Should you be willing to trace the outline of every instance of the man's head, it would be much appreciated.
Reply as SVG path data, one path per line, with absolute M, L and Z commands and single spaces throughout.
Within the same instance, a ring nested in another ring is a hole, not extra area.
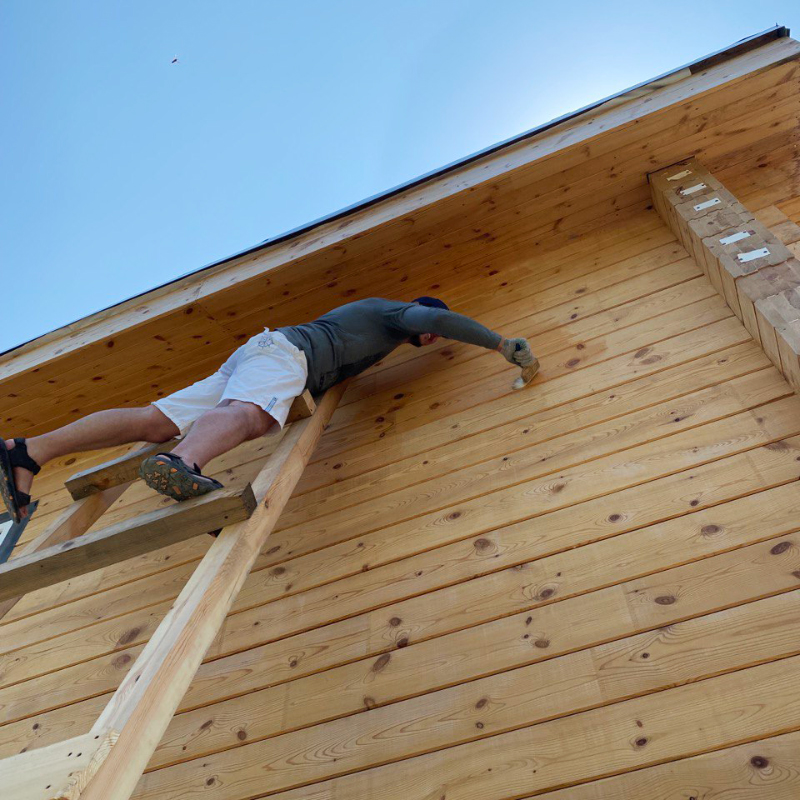
M 429 307 L 450 310 L 445 302 L 437 298 L 428 296 L 422 296 L 412 300 L 413 303 Z M 409 342 L 416 347 L 420 347 L 432 344 L 439 338 L 436 334 L 428 333 L 420 334 L 410 337 Z

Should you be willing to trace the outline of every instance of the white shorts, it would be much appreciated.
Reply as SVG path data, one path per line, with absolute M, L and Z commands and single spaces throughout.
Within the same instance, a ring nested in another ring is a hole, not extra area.
M 227 400 L 236 400 L 254 403 L 272 416 L 283 428 L 293 400 L 304 391 L 308 373 L 305 354 L 289 342 L 283 334 L 266 330 L 262 333 L 254 336 L 232 354 L 216 373 L 153 403 L 184 433 L 199 416 Z

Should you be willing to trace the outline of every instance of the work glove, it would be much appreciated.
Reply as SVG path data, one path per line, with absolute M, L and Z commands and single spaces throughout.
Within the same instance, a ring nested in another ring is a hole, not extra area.
M 526 339 L 522 338 L 514 338 L 510 339 L 503 339 L 498 350 L 511 363 L 521 367 L 525 367 L 530 365 L 534 362 L 535 358 Z

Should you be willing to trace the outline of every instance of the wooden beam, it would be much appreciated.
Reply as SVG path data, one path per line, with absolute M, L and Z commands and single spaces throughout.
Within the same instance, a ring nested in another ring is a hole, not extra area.
M 23 546 L 13 560 L 21 556 L 27 556 L 50 547 L 75 538 L 86 532 L 125 491 L 128 485 L 120 485 L 97 493 L 83 500 L 73 503 L 66 509 L 38 536 Z M 19 601 L 22 594 L 0 601 L 0 620 L 2 620 Z M 131 446 L 131 450 L 139 449 L 140 442 Z
M 142 461 L 149 456 L 159 452 L 169 452 L 181 441 L 181 437 L 162 443 L 148 445 L 134 452 L 127 454 L 98 466 L 76 473 L 65 482 L 66 487 L 74 499 L 78 500 L 111 487 L 130 482 L 138 478 L 138 470 Z M 315 403 L 309 391 L 304 391 L 292 404 L 286 424 L 310 417 L 315 411 Z
M 689 251 L 722 297 L 796 392 L 800 393 L 800 262 L 774 232 L 760 222 L 697 159 L 689 159 L 649 175 L 654 205 L 666 223 Z
M 293 426 L 252 484 L 258 507 L 249 519 L 224 529 L 211 547 L 100 716 L 92 730 L 94 736 L 109 730 L 118 731 L 119 737 L 81 796 L 81 800 L 128 800 L 207 651 L 217 635 L 233 602 L 270 534 L 343 394 L 345 387 L 343 382 L 327 392 L 312 417 Z
M 107 755 L 117 738 L 113 732 L 93 731 L 53 745 L 23 753 L 0 761 L 0 795 L 5 800 L 76 800 Z
M 0 567 L 0 601 L 8 600 L 71 578 L 184 540 L 248 518 L 255 508 L 255 499 L 249 483 L 242 489 L 222 489 L 182 503 L 169 505 L 110 526 L 14 559 Z M 117 492 L 119 487 L 106 491 Z

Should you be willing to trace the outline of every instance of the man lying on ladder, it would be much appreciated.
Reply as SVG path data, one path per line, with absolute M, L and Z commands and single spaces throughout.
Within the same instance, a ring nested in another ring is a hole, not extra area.
M 27 515 L 33 478 L 45 463 L 63 455 L 139 441 L 162 443 L 191 430 L 171 453 L 160 453 L 144 459 L 139 473 L 149 487 L 178 501 L 205 494 L 223 485 L 200 472 L 209 461 L 246 441 L 265 435 L 276 423 L 282 429 L 293 401 L 305 388 L 315 395 L 377 363 L 404 342 L 419 347 L 432 344 L 440 336 L 498 351 L 511 363 L 522 367 L 526 383 L 534 376 L 539 366 L 525 338 L 507 339 L 467 317 L 450 311 L 443 301 L 430 297 L 421 297 L 408 304 L 374 297 L 346 304 L 309 323 L 262 332 L 237 349 L 213 375 L 144 407 L 99 411 L 49 433 L 26 439 L 0 439 L 0 492 L 8 510 L 16 521 Z

